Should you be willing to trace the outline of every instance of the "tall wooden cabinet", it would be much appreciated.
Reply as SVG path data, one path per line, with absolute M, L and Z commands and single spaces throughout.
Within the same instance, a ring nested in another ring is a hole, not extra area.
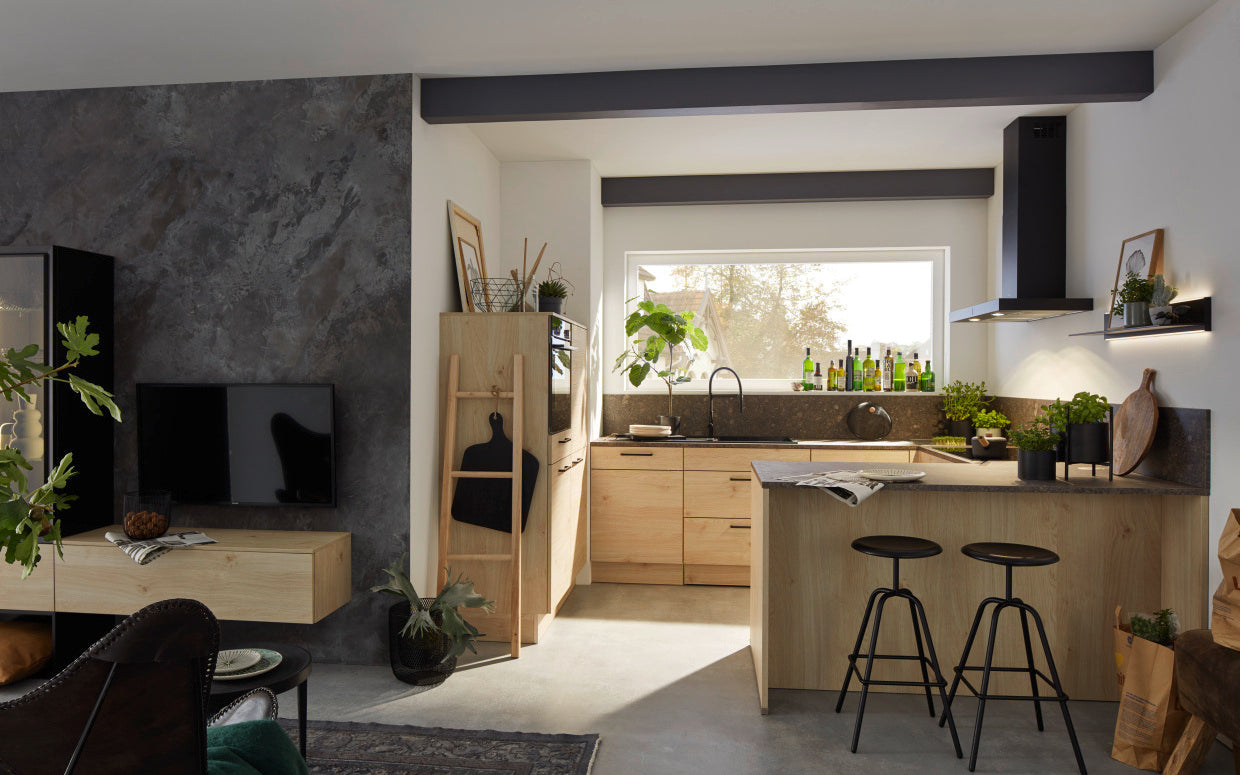
M 439 374 L 440 450 L 444 448 L 448 356 L 455 353 L 460 357 L 460 391 L 512 390 L 513 354 L 524 355 L 524 448 L 536 457 L 540 465 L 528 519 L 522 537 L 522 642 L 535 644 L 571 591 L 587 556 L 587 541 L 584 492 L 587 453 L 586 404 L 588 354 L 586 329 L 577 323 L 549 313 L 445 313 L 440 316 Z M 492 615 L 468 608 L 462 613 L 485 634 L 484 640 L 507 641 L 510 593 L 509 566 L 504 562 L 462 561 L 451 563 L 452 574 L 463 573 L 474 581 L 478 591 L 496 602 Z M 500 554 L 509 552 L 510 534 L 452 520 L 450 554 Z M 457 423 L 455 468 L 465 448 L 490 439 L 489 414 L 497 408 L 496 402 L 481 399 L 461 402 Z M 554 353 L 550 344 L 553 325 L 569 333 L 571 350 Z M 511 401 L 498 401 L 507 435 L 512 438 Z M 552 357 L 563 371 L 552 378 Z

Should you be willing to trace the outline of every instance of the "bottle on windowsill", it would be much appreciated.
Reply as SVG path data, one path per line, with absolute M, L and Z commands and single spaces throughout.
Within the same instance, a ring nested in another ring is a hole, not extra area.
M 920 386 L 921 392 L 935 392 L 935 376 L 932 369 L 931 361 L 927 360 L 925 368 L 920 377 Z

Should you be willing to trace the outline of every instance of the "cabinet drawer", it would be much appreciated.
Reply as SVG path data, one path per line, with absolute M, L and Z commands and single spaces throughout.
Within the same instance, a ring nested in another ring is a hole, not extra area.
M 41 558 L 38 565 L 26 579 L 21 578 L 22 568 L 20 564 L 0 564 L 0 610 L 41 611 L 49 612 L 54 610 L 54 547 L 46 545 L 41 547 Z
M 621 469 L 672 470 L 679 471 L 682 467 L 683 457 L 681 448 L 645 446 L 639 447 L 610 447 L 594 446 L 591 450 L 591 466 L 595 469 Z
M 684 519 L 684 561 L 686 565 L 717 565 L 748 566 L 750 562 L 750 519 Z
M 722 518 L 745 519 L 750 518 L 752 471 L 684 471 L 684 518 Z
M 680 471 L 612 471 L 595 469 L 591 476 L 591 559 L 597 562 L 682 564 L 682 475 Z
M 791 448 L 758 448 L 741 447 L 737 448 L 684 448 L 684 470 L 732 471 L 750 471 L 750 461 L 757 460 L 790 461 L 811 461 L 809 449 Z
M 889 450 L 873 449 L 813 449 L 811 458 L 812 462 L 870 462 L 903 463 L 911 462 L 912 451 L 908 449 L 893 449 Z

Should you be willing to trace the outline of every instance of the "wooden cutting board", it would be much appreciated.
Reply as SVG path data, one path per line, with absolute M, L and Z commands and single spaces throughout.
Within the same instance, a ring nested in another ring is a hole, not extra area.
M 1158 417 L 1158 405 L 1151 387 L 1156 370 L 1145 368 L 1139 387 L 1125 399 L 1115 416 L 1112 466 L 1116 475 L 1125 475 L 1134 470 L 1152 446 L 1156 430 Z

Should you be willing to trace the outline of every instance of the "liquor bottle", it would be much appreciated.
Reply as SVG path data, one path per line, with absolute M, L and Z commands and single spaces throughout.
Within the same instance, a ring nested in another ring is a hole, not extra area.
M 874 392 L 881 392 L 883 387 L 884 377 L 883 364 L 881 359 L 875 361 L 874 380 Z
M 925 368 L 920 377 L 920 386 L 921 392 L 935 392 L 935 376 L 932 370 L 931 360 L 927 360 Z
M 912 363 L 909 365 L 907 373 L 907 389 L 912 392 L 920 391 L 920 383 L 921 367 L 918 353 L 914 351 Z
M 855 366 L 852 353 L 852 340 L 847 340 L 846 359 L 840 363 L 844 368 L 844 373 L 836 376 L 839 383 L 837 389 L 845 391 L 851 391 Z
M 835 365 L 835 361 L 832 359 L 829 363 L 829 367 L 827 375 L 826 390 L 831 391 L 835 391 L 837 384 L 838 370 Z
M 854 348 L 853 365 L 854 363 L 853 374 L 852 390 L 858 392 L 862 391 L 864 386 L 864 367 L 860 357 L 860 347 Z
M 889 392 L 893 390 L 894 367 L 894 362 L 889 346 L 883 361 L 883 374 L 882 389 Z
M 814 368 L 814 363 L 810 356 L 810 347 L 805 348 L 806 357 L 803 363 L 803 384 L 811 384 L 813 380 Z
M 896 392 L 905 392 L 907 385 L 907 373 L 906 375 L 907 366 L 902 357 L 902 352 L 898 351 L 897 352 L 893 368 L 893 390 Z
M 820 362 L 815 362 L 815 367 L 812 380 L 813 382 L 814 390 L 819 391 L 823 390 L 823 374 L 820 367 Z
M 874 378 L 875 364 L 872 358 L 871 348 L 867 346 L 867 351 L 866 358 L 863 363 L 863 390 L 866 392 L 873 392 L 875 388 Z

